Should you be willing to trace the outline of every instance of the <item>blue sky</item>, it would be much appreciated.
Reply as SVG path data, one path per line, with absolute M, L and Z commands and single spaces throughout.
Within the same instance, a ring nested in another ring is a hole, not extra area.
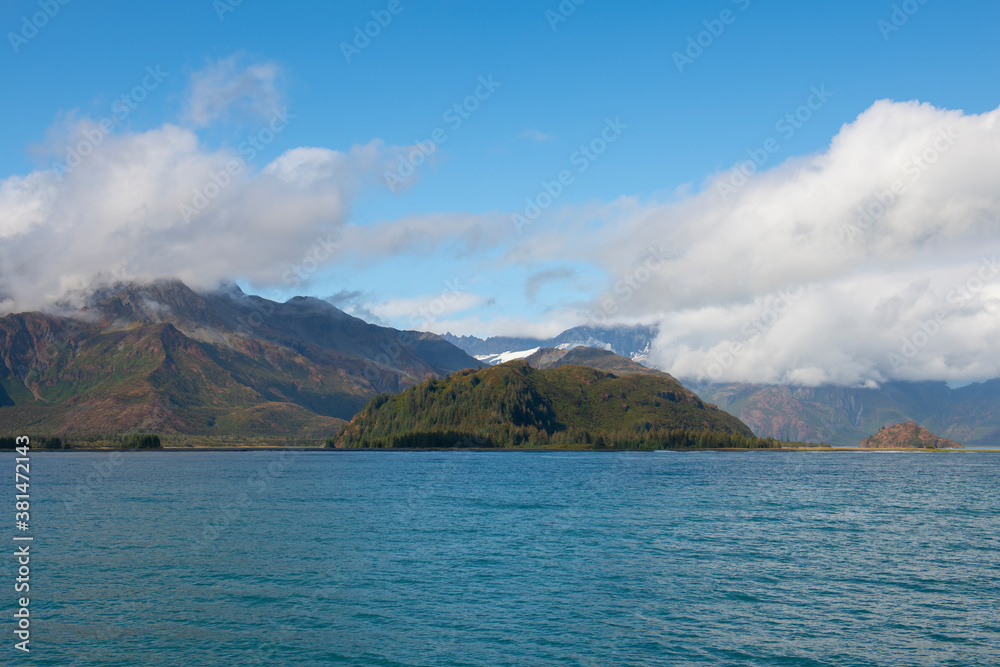
M 51 166 L 54 129 L 108 117 L 116 99 L 141 84 L 149 66 L 167 74 L 113 131 L 114 138 L 137 137 L 174 125 L 196 137 L 200 153 L 237 152 L 240 142 L 263 126 L 272 107 L 287 108 L 292 118 L 247 166 L 246 174 L 258 173 L 295 149 L 313 148 L 349 154 L 353 147 L 372 146 L 373 156 L 344 159 L 335 214 L 309 214 L 309 224 L 273 219 L 273 227 L 296 227 L 283 249 L 281 237 L 265 235 L 280 265 L 308 253 L 314 237 L 337 238 L 339 250 L 293 285 L 281 270 L 269 274 L 234 263 L 231 278 L 264 295 L 285 299 L 298 292 L 329 297 L 346 309 L 386 324 L 482 335 L 553 332 L 585 321 L 650 247 L 662 245 L 683 256 L 688 250 L 677 230 L 693 224 L 687 205 L 770 139 L 773 150 L 755 178 L 773 177 L 791 164 L 825 153 L 841 132 L 880 100 L 916 101 L 973 117 L 997 109 L 996 74 L 1000 5 L 979 1 L 793 3 L 747 0 L 694 3 L 575 1 L 471 3 L 400 0 L 393 15 L 388 0 L 334 3 L 185 0 L 151 3 L 13 0 L 1 9 L 3 118 L 0 130 L 0 179 L 22 178 Z M 817 282 L 798 275 L 770 283 L 749 270 L 735 280 L 707 269 L 706 284 L 725 280 L 750 286 L 738 293 L 699 293 L 710 308 L 756 307 L 780 286 Z M 660 321 L 692 307 L 684 299 L 658 301 L 662 285 L 615 306 L 611 321 Z M 448 137 L 410 183 L 392 193 L 384 174 L 440 127 Z M 509 219 L 565 170 L 573 178 L 542 216 L 517 234 Z M 246 70 L 261 73 L 250 88 L 213 102 L 196 81 L 233 82 Z M 444 114 L 476 91 L 484 78 L 498 84 L 456 128 Z M 601 135 L 609 120 L 625 128 L 581 171 L 578 150 Z M 373 19 L 372 11 L 392 20 L 347 60 L 342 47 Z M 809 102 L 815 90 L 830 91 L 792 131 L 777 123 Z M 700 37 L 705 45 L 679 72 L 675 57 Z M 228 221 L 234 254 L 253 231 Z M 887 267 L 891 260 L 846 268 L 841 278 Z M 35 33 L 23 23 L 47 8 L 52 15 Z M 621 240 L 641 227 L 646 235 L 626 250 Z M 199 122 L 192 99 L 213 106 Z M 881 359 L 873 377 L 885 379 L 888 361 Z M 655 216 L 662 234 L 641 226 Z

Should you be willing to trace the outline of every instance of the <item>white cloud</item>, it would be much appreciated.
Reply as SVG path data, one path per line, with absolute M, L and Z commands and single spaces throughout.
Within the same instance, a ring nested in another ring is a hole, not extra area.
M 270 62 L 258 63 L 248 62 L 244 54 L 236 54 L 210 63 L 191 76 L 191 88 L 185 116 L 196 126 L 204 126 L 235 111 L 248 112 L 264 119 L 283 106 L 283 98 L 279 90 L 281 71 L 280 66 Z
M 556 230 L 539 229 L 519 251 L 521 261 L 571 256 L 595 262 L 611 276 L 610 288 L 591 307 L 611 320 L 637 319 L 662 323 L 652 358 L 675 375 L 741 381 L 855 385 L 895 378 L 964 380 L 1000 376 L 1000 347 L 987 343 L 1000 338 L 1000 275 L 991 274 L 981 287 L 958 300 L 953 289 L 973 281 L 1000 246 L 1000 110 L 981 115 L 938 109 L 926 104 L 880 101 L 838 132 L 827 150 L 754 175 L 743 185 L 722 193 L 720 185 L 742 182 L 737 168 L 712 177 L 702 192 L 662 204 L 622 199 Z M 781 293 L 798 295 L 774 322 L 765 327 L 752 324 L 767 314 Z M 594 216 L 605 222 L 599 229 L 592 225 Z M 928 323 L 944 312 L 940 325 Z
M 440 319 L 449 317 L 484 305 L 486 299 L 476 294 L 455 289 L 452 284 L 439 293 L 407 298 L 394 298 L 380 302 L 367 304 L 367 309 L 381 319 L 396 323 L 402 328 L 436 331 L 435 323 Z
M 428 255 L 440 247 L 449 251 L 457 258 L 484 254 L 514 234 L 507 215 L 496 213 L 478 214 L 455 212 L 416 215 L 366 226 L 351 225 L 344 229 L 343 236 L 345 244 L 358 248 L 364 248 L 364 254 L 355 259 L 361 263 L 372 262 L 382 259 L 406 254 L 418 256 Z
M 387 146 L 377 139 L 344 152 L 320 147 L 299 147 L 288 150 L 268 164 L 256 165 L 258 150 L 245 142 L 233 148 L 206 149 L 192 129 L 170 124 L 143 132 L 118 133 L 89 118 L 77 118 L 74 112 L 61 115 L 50 130 L 45 145 L 36 148 L 64 166 L 0 180 L 0 313 L 47 308 L 62 300 L 71 303 L 99 286 L 120 281 L 177 277 L 193 287 L 211 287 L 220 282 L 241 279 L 260 287 L 297 289 L 316 274 L 318 267 L 346 253 L 364 257 L 363 247 L 346 247 L 339 237 L 348 220 L 351 203 L 361 188 L 375 184 L 391 162 L 413 147 Z M 192 76 L 186 118 L 200 126 L 234 112 L 255 114 L 267 119 L 258 139 L 266 145 L 294 118 L 281 107 L 280 69 L 272 63 L 249 63 L 240 53 L 212 63 Z
M 531 274 L 525 282 L 525 295 L 529 303 L 536 302 L 539 293 L 545 285 L 555 282 L 572 280 L 577 278 L 578 274 L 576 270 L 566 267 L 554 267 L 556 268 L 544 269 Z
M 352 199 L 365 179 L 374 179 L 395 150 L 375 141 L 345 152 L 316 148 L 293 148 L 256 172 L 232 150 L 205 151 L 194 132 L 170 124 L 147 132 L 107 136 L 86 162 L 60 177 L 55 170 L 38 171 L 0 181 L 0 290 L 3 312 L 42 308 L 77 291 L 85 291 L 105 282 L 177 277 L 194 287 L 208 287 L 220 281 L 241 278 L 258 285 L 281 285 L 303 276 L 297 271 L 309 256 L 327 262 L 343 250 L 332 245 L 346 221 Z M 240 167 L 234 175 L 225 171 L 233 163 Z M 196 204 L 196 192 L 208 195 Z

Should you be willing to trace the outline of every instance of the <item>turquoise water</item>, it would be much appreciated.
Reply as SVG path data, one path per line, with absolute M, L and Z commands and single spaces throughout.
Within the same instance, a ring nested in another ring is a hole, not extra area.
M 6 638 L 2 655 L 11 664 L 100 665 L 993 665 L 1000 663 L 1000 545 L 998 539 L 1000 456 L 988 454 L 777 453 L 277 452 L 189 453 L 133 452 L 113 456 L 107 453 L 33 453 L 32 656 L 19 659 Z M 13 581 L 12 559 L 4 559 L 4 581 Z

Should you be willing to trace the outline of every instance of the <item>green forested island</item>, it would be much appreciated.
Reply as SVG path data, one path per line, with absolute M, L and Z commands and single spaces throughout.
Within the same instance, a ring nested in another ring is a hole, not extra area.
M 670 376 L 661 373 L 620 376 L 585 366 L 567 365 L 543 369 L 533 368 L 526 360 L 519 360 L 480 370 L 467 370 L 421 384 L 396 395 L 383 394 L 376 397 L 343 429 L 334 443 L 338 448 L 445 448 L 562 447 L 634 449 L 735 448 L 778 448 L 778 441 L 758 438 L 740 420 L 704 402 Z

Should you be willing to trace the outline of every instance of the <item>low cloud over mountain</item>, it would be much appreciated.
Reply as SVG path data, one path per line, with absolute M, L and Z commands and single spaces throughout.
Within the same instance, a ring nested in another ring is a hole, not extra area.
M 992 342 L 1000 338 L 1000 266 L 995 255 L 1000 248 L 1000 109 L 978 116 L 923 104 L 880 101 L 838 132 L 827 150 L 762 171 L 757 166 L 763 147 L 747 151 L 748 161 L 709 179 L 702 191 L 663 204 L 622 199 L 579 218 L 583 221 L 538 235 L 522 252 L 539 261 L 558 256 L 586 257 L 605 268 L 611 278 L 607 292 L 591 304 L 588 315 L 593 321 L 636 320 L 660 323 L 650 360 L 679 377 L 811 385 L 870 385 L 892 379 L 972 380 L 1000 376 L 1000 349 Z M 604 222 L 595 232 L 594 219 Z
M 256 63 L 234 56 L 209 64 L 192 76 L 182 117 L 187 126 L 170 123 L 142 131 L 124 131 L 132 108 L 172 74 L 151 66 L 141 86 L 111 106 L 106 117 L 78 118 L 71 112 L 53 127 L 46 145 L 36 150 L 48 167 L 0 181 L 0 314 L 43 308 L 103 284 L 176 277 L 197 288 L 240 277 L 259 285 L 296 287 L 339 254 L 339 233 L 346 223 L 352 200 L 367 181 L 374 181 L 399 149 L 377 140 L 342 151 L 313 147 L 289 148 L 268 162 L 262 156 L 271 148 L 288 145 L 281 135 L 295 124 L 295 116 L 275 90 L 281 69 L 271 63 Z M 247 131 L 218 150 L 207 147 L 195 130 L 220 119 Z
M 709 178 L 698 192 L 683 190 L 668 201 L 621 200 L 564 206 L 517 235 L 508 212 L 421 211 L 364 225 L 352 223 L 351 211 L 360 194 L 408 149 L 375 140 L 343 150 L 315 147 L 289 148 L 265 162 L 266 146 L 296 121 L 280 95 L 281 68 L 237 57 L 213 62 L 193 77 L 180 115 L 190 126 L 167 124 L 144 131 L 107 130 L 100 119 L 62 119 L 49 143 L 49 157 L 60 165 L 0 181 L 0 314 L 44 308 L 107 283 L 176 277 L 199 289 L 240 278 L 259 288 L 325 295 L 346 288 L 316 280 L 326 268 L 343 262 L 372 272 L 382 265 L 399 271 L 399 257 L 413 258 L 416 275 L 454 260 L 458 269 L 429 288 L 424 278 L 352 286 L 363 309 L 394 325 L 457 333 L 526 333 L 547 326 L 554 331 L 578 324 L 646 323 L 660 326 L 648 360 L 676 376 L 724 382 L 872 386 L 891 380 L 971 380 L 1000 377 L 1000 268 L 995 254 L 1000 250 L 1000 109 L 978 115 L 912 102 L 879 101 L 838 132 L 825 151 L 780 162 L 771 144 L 748 147 L 745 162 Z M 209 149 L 200 134 L 207 124 L 236 117 L 256 128 L 245 139 Z M 604 293 L 590 299 L 598 268 L 608 276 Z M 545 322 L 518 317 L 532 308 L 545 310 Z M 168 75 L 152 69 L 150 83 Z M 445 292 L 448 307 L 434 308 Z M 469 286 L 450 290 L 447 280 Z

